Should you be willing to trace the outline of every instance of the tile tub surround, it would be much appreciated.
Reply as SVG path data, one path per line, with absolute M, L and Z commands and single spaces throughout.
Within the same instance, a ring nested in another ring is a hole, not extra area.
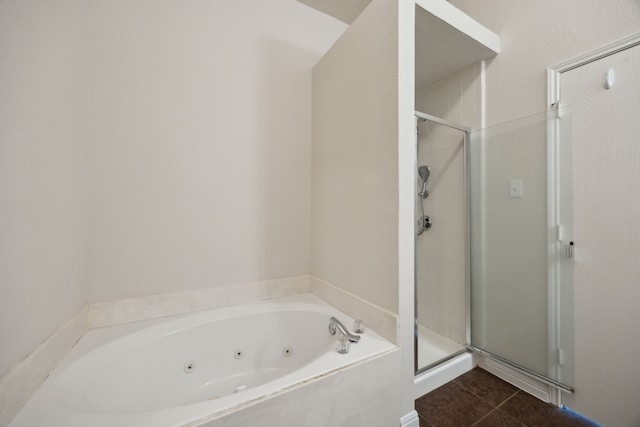
M 428 394 L 417 399 L 415 405 L 419 414 L 421 427 L 451 426 L 460 427 L 491 427 L 495 426 L 510 427 L 544 427 L 548 426 L 567 427 L 598 427 L 598 424 L 572 412 L 542 401 L 489 373 L 479 368 L 475 368 Z
M 53 370 L 67 354 L 75 344 L 89 330 L 89 325 L 86 307 L 85 307 L 46 340 L 35 350 L 0 380 L 0 427 L 6 426 L 22 407 L 31 397 Z

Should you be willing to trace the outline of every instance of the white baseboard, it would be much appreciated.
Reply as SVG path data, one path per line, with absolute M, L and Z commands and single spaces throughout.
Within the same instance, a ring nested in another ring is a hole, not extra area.
M 419 418 L 418 413 L 414 410 L 401 417 L 400 422 L 400 426 L 403 427 L 419 427 Z
M 478 366 L 511 384 L 534 396 L 543 401 L 558 405 L 558 394 L 554 388 L 546 384 L 520 372 L 500 362 L 478 354 Z

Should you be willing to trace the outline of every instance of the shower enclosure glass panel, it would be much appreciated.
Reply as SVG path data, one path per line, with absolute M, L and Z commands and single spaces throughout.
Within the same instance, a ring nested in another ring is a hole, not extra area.
M 468 134 L 460 126 L 435 118 L 428 120 L 419 117 L 417 124 L 418 136 L 417 140 L 418 162 L 416 169 L 416 204 L 415 208 L 416 228 L 415 246 L 416 262 L 416 372 L 421 372 L 445 360 L 465 351 L 466 335 L 466 279 L 465 270 L 466 248 L 465 157 L 465 140 Z
M 572 241 L 571 150 L 571 114 L 564 108 L 476 131 L 471 132 L 468 164 L 471 202 L 471 346 L 512 363 L 525 370 L 568 386 L 573 386 L 573 317 L 572 260 L 574 246 Z

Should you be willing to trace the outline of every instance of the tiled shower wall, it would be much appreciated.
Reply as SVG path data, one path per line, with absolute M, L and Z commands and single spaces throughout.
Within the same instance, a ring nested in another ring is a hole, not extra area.
M 418 151 L 418 165 L 427 165 L 432 169 L 427 188 L 430 194 L 424 203 L 425 213 L 433 219 L 433 227 L 416 238 L 417 315 L 419 324 L 437 333 L 461 344 L 465 343 L 465 221 L 463 132 L 429 122 L 419 122 Z M 474 129 L 480 127 L 481 99 L 481 69 L 480 62 L 416 93 L 416 110 Z M 416 219 L 421 215 L 419 203 L 417 198 Z M 419 176 L 417 188 L 422 188 Z

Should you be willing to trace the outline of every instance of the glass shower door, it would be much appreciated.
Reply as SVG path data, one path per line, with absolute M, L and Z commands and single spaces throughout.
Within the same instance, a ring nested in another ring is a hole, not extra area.
M 571 114 L 564 108 L 472 132 L 468 159 L 470 196 L 471 267 L 470 303 L 471 319 L 470 347 L 499 359 L 564 389 L 570 389 L 573 384 L 573 306 L 571 212 Z

